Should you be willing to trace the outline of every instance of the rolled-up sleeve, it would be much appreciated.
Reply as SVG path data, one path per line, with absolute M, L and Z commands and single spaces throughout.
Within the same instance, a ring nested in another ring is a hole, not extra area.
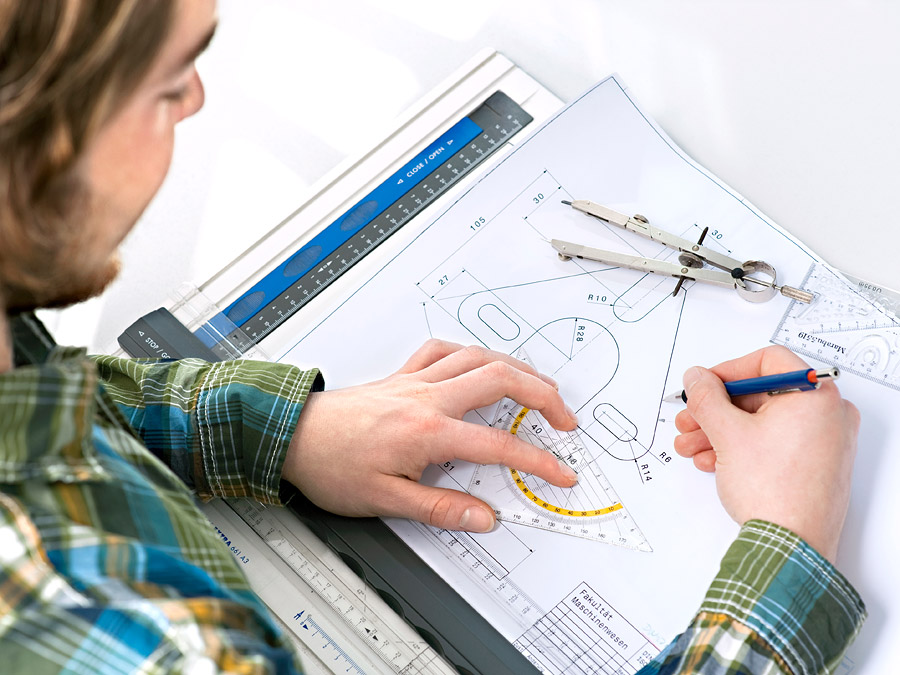
M 149 450 L 167 465 L 202 499 L 217 497 L 250 497 L 264 503 L 277 504 L 284 460 L 301 411 L 309 393 L 323 388 L 323 381 L 318 369 L 304 370 L 284 364 L 242 360 L 212 363 L 196 359 L 172 361 L 137 360 L 102 356 L 96 358 L 105 392 L 114 400 L 120 413 L 141 437 Z
M 674 640 L 653 662 L 640 671 L 638 675 L 663 675 L 743 673 L 758 675 L 815 675 L 835 672 L 846 650 L 858 634 L 866 617 L 865 605 L 853 587 L 836 568 L 793 532 L 768 522 L 753 519 L 745 524 L 722 560 L 720 571 L 710 586 L 698 613 L 685 632 Z

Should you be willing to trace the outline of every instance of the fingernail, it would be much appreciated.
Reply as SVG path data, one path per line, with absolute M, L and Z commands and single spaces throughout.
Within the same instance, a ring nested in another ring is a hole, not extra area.
M 475 506 L 466 509 L 461 518 L 459 524 L 459 529 L 472 532 L 484 533 L 489 532 L 494 528 L 495 522 L 494 513 L 483 508 Z
M 574 484 L 578 479 L 576 472 L 567 464 L 563 460 L 558 460 L 558 465 L 559 463 L 561 473 L 569 480 Z
M 689 369 L 684 373 L 683 380 L 684 391 L 689 395 L 691 388 L 702 378 L 702 371 L 696 366 Z
M 552 386 L 557 390 L 559 390 L 559 384 L 552 378 L 548 376 L 543 374 L 539 374 L 540 378 L 544 381 Z
M 577 425 L 578 419 L 576 414 L 566 403 L 565 405 L 565 409 L 566 411 L 569 415 L 576 423 Z

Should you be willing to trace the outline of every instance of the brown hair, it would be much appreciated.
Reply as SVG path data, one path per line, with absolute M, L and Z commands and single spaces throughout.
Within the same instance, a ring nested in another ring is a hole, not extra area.
M 59 254 L 59 249 L 79 236 L 78 222 L 70 222 L 73 203 L 78 196 L 70 171 L 98 128 L 124 103 L 148 71 L 164 41 L 174 15 L 173 0 L 0 0 L 0 310 L 6 296 L 27 295 L 40 303 L 48 288 L 59 283 L 45 264 Z

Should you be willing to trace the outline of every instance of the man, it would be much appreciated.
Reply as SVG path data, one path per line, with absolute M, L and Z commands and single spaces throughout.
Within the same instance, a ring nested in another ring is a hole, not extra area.
M 319 505 L 342 514 L 410 517 L 441 527 L 483 532 L 495 525 L 490 507 L 465 493 L 418 484 L 425 466 L 455 458 L 514 466 L 563 487 L 578 478 L 551 455 L 503 432 L 461 421 L 465 412 L 510 396 L 565 431 L 577 423 L 550 379 L 506 355 L 437 341 L 427 343 L 395 374 L 378 382 L 326 393 L 318 372 L 265 363 L 137 362 L 58 348 L 29 310 L 72 303 L 100 292 L 117 271 L 116 249 L 156 193 L 169 167 L 175 125 L 201 108 L 204 92 L 193 63 L 215 32 L 215 0 L 0 0 L 0 543 L 0 656 L 13 672 L 214 672 L 292 672 L 300 668 L 288 644 L 194 504 L 192 497 L 246 496 L 277 504 L 282 480 L 292 483 Z M 685 632 L 647 669 L 652 672 L 716 672 L 725 661 L 737 672 L 817 672 L 833 668 L 865 618 L 862 601 L 832 565 L 846 511 L 859 417 L 831 383 L 803 396 L 747 397 L 736 407 L 725 394 L 721 381 L 797 369 L 803 362 L 785 349 L 770 348 L 708 370 L 693 368 L 685 377 L 690 407 L 678 416 L 676 449 L 703 470 L 714 471 L 724 507 L 743 528 L 699 612 Z M 809 446 L 818 448 L 815 467 L 804 462 Z M 335 470 L 334 452 L 356 471 Z M 807 481 L 794 480 L 801 464 Z

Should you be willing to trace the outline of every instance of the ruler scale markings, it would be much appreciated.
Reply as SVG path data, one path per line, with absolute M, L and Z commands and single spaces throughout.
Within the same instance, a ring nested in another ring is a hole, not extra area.
M 120 346 L 133 357 L 174 358 L 196 356 L 210 360 L 238 358 L 254 351 L 260 342 L 401 228 L 455 185 L 532 121 L 532 117 L 501 91 L 497 91 L 472 113 L 465 117 L 331 224 L 326 227 L 222 311 L 216 308 L 199 322 L 190 321 L 190 330 L 182 326 L 172 327 L 171 314 L 164 307 L 140 319 L 118 337 Z M 167 337 L 178 339 L 178 345 L 169 345 Z
M 258 555 L 252 548 L 252 538 L 258 536 L 238 514 L 224 502 L 213 502 L 203 507 L 205 514 L 228 544 L 239 548 L 238 553 L 249 559 L 243 561 L 248 578 L 258 589 L 260 599 L 268 606 L 275 620 L 285 631 L 285 635 L 295 644 L 311 672 L 346 673 L 352 675 L 387 675 L 398 671 L 376 655 L 361 651 L 362 645 L 355 646 L 355 656 L 351 656 L 342 645 L 350 646 L 349 627 L 342 627 L 337 617 L 331 619 L 331 613 L 325 609 L 331 604 L 309 584 L 297 583 L 296 574 L 283 560 L 277 561 Z
M 247 500 L 229 500 L 229 504 L 236 514 L 262 538 L 271 550 L 308 584 L 316 594 L 331 606 L 337 616 L 395 672 L 409 674 L 423 672 L 451 674 L 454 670 L 423 640 L 408 641 L 399 635 L 366 604 L 363 591 L 346 586 L 322 560 L 298 538 L 290 535 L 287 528 L 281 526 L 278 515 Z M 328 547 L 322 543 L 323 551 Z M 365 583 L 359 580 L 359 587 Z M 373 598 L 378 594 L 373 591 Z
M 467 542 L 464 534 L 445 530 L 436 530 L 420 523 L 414 523 L 418 527 L 423 529 L 444 545 L 436 549 L 467 573 L 480 566 L 492 573 L 488 575 L 478 575 L 478 580 L 491 593 L 502 599 L 509 614 L 514 617 L 521 626 L 526 627 L 531 625 L 531 616 L 543 613 L 541 607 L 518 585 L 509 578 L 509 572 L 488 556 Z
M 181 318 L 183 334 L 173 332 L 169 322 L 147 315 L 147 322 L 130 326 L 119 338 L 121 346 L 134 357 L 160 357 L 146 339 L 166 336 L 197 341 L 191 348 L 207 348 L 213 353 L 202 358 L 228 360 L 256 350 L 256 345 L 390 236 L 454 186 L 532 121 L 532 117 L 499 90 L 465 119 L 477 125 L 480 131 L 462 146 L 454 146 L 454 155 L 416 182 L 378 214 L 370 207 L 364 209 L 366 197 L 331 226 L 330 237 L 350 215 L 361 215 L 350 235 L 312 255 L 305 255 L 302 247 L 275 270 L 289 282 L 272 298 L 271 290 L 254 287 L 237 302 L 258 293 L 254 311 L 227 315 L 227 311 L 195 312 L 193 295 L 182 302 L 191 311 L 190 322 Z M 255 506 L 244 502 L 239 518 L 258 534 L 277 557 L 291 568 L 326 605 L 331 605 L 344 626 L 364 639 L 371 639 L 374 625 L 380 638 L 392 635 L 396 638 L 380 640 L 375 659 L 386 663 L 392 672 L 410 675 L 454 672 L 451 666 L 429 645 L 414 638 L 403 639 L 373 614 L 366 603 L 357 608 L 360 600 L 352 590 L 342 594 L 336 588 L 345 586 L 330 568 L 325 570 L 319 557 L 306 558 L 301 542 L 289 534 L 290 528 L 273 526 L 279 520 L 271 514 L 257 514 Z M 475 562 L 489 570 L 496 591 L 505 596 L 507 609 L 523 622 L 541 610 L 507 577 L 502 567 L 478 554 Z M 165 351 L 168 358 L 182 358 L 187 355 L 183 345 Z M 341 657 L 347 672 L 358 672 L 358 666 Z M 301 273 L 292 280 L 283 274 L 285 269 Z M 323 640 L 336 637 L 320 631 Z
M 284 271 L 291 262 L 313 246 L 314 239 L 224 310 L 224 314 L 256 345 L 300 309 L 463 178 L 533 119 L 503 92 L 496 92 L 486 102 L 458 124 L 464 126 L 452 133 L 457 139 L 467 137 L 473 127 L 478 130 L 463 142 L 451 145 L 458 147 L 450 158 L 433 167 L 425 161 L 436 152 L 435 148 L 446 148 L 445 135 L 318 235 L 333 247 L 293 280 L 287 280 Z M 344 223 L 382 191 L 390 198 L 400 191 L 395 187 L 398 180 L 408 187 L 381 212 L 373 212 L 370 219 L 341 241 L 335 239 Z M 422 177 L 403 182 L 403 175 L 421 164 Z M 248 315 L 247 307 L 254 303 L 252 313 Z M 198 334 L 201 340 L 208 341 L 208 336 Z M 239 332 L 234 338 L 239 342 L 242 336 Z
M 307 273 L 289 290 L 300 293 L 300 299 L 285 307 L 283 302 L 276 301 L 262 310 L 243 325 L 243 329 L 252 340 L 259 342 L 269 334 L 291 315 L 327 288 L 330 284 L 364 257 L 411 219 L 417 211 L 424 209 L 439 194 L 427 195 L 420 199 L 417 192 L 412 191 L 388 210 L 383 217 L 388 223 L 378 222 L 369 224 L 358 234 L 328 256 L 320 267 Z M 416 202 L 415 212 L 405 206 L 410 197 Z M 460 171 L 459 177 L 465 175 Z
M 816 297 L 810 305 L 803 305 L 792 300 L 770 341 L 786 346 L 796 353 L 838 367 L 843 371 L 900 391 L 900 318 L 895 314 L 900 305 L 900 294 L 850 277 L 844 278 L 824 264 L 812 263 L 802 287 L 815 293 Z
M 501 465 L 477 465 L 468 488 L 469 493 L 484 500 L 493 508 L 498 519 L 514 524 L 541 529 L 647 552 L 653 549 L 636 524 L 592 454 L 581 440 L 577 431 L 563 432 L 553 429 L 540 414 L 506 398 L 500 402 L 492 426 L 504 430 L 550 452 L 579 474 L 579 482 L 571 488 L 558 488 L 543 480 Z M 523 348 L 515 356 L 535 367 Z

